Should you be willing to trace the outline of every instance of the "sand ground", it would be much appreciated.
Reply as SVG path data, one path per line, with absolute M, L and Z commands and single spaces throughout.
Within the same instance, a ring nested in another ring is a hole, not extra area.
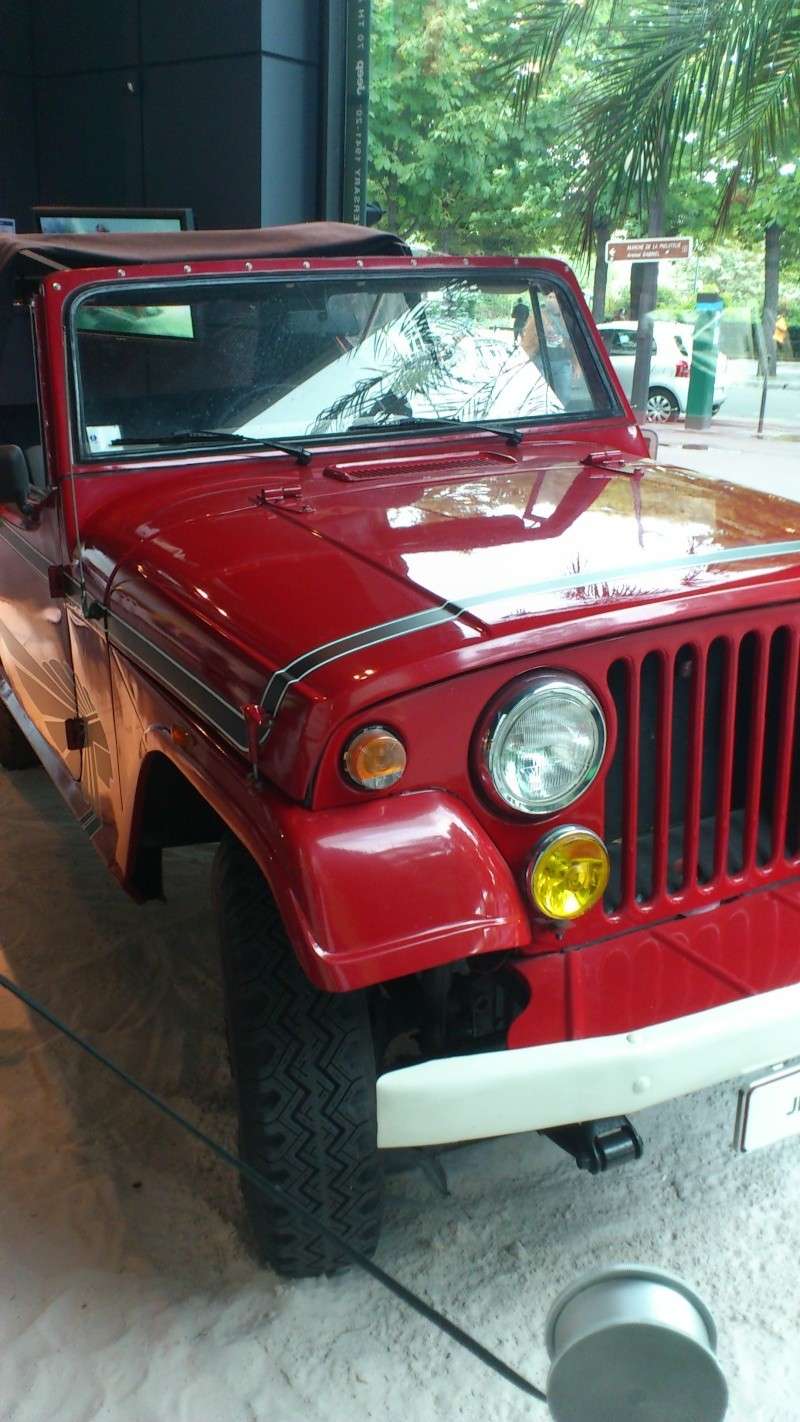
M 0 1416 L 3 1422 L 345 1422 L 429 1422 L 441 1418 L 512 1422 L 543 1413 L 354 1271 L 329 1281 L 287 1284 L 256 1268 L 244 1230 L 236 1183 L 213 1158 L 5 995 L 0 994 Z M 790 1422 L 800 1416 L 800 1356 L 795 1335 L 800 1306 L 800 1143 L 787 1144 L 744 1158 L 730 1151 L 736 1092 L 726 1087 L 639 1115 L 648 1153 L 641 1163 L 598 1180 L 583 1176 L 552 1144 L 534 1135 L 472 1145 L 445 1156 L 452 1196 L 441 1199 L 419 1171 L 392 1174 L 380 1261 L 539 1382 L 547 1375 L 541 1335 L 549 1299 L 581 1270 L 622 1258 L 674 1268 L 702 1289 L 715 1311 L 721 1331 L 721 1356 L 733 1383 L 732 1422 Z M 174 853 L 168 865 L 168 903 L 137 907 L 119 892 L 40 770 L 0 775 L 0 935 L 7 972 L 212 1134 L 232 1143 L 233 1129 L 215 949 L 207 893 L 207 852 Z

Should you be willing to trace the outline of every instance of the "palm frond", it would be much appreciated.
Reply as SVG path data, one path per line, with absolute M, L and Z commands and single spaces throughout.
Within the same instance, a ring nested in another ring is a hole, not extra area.
M 587 246 L 599 207 L 613 220 L 646 207 L 652 187 L 665 162 L 672 176 L 687 168 L 701 172 L 711 158 L 723 154 L 739 162 L 730 172 L 720 204 L 719 224 L 723 226 L 741 177 L 756 186 L 772 159 L 800 137 L 800 0 L 638 0 L 636 8 L 609 12 L 604 29 L 594 36 L 603 46 L 602 63 L 592 67 L 591 86 L 577 96 L 566 127 L 585 154 L 585 164 L 577 174 L 571 203 L 582 214 L 582 247 Z M 538 0 L 520 11 L 520 24 L 506 55 L 506 71 L 515 76 L 514 107 L 521 121 L 553 67 L 559 45 L 586 35 L 603 8 L 598 1 Z
M 497 56 L 486 72 L 506 78 L 509 83 L 512 109 L 517 120 L 523 122 L 530 106 L 538 97 L 551 74 L 565 45 L 571 43 L 578 45 L 592 30 L 596 24 L 612 25 L 617 11 L 623 9 L 622 0 L 525 0 L 514 8 L 513 16 L 501 37 L 497 37 Z

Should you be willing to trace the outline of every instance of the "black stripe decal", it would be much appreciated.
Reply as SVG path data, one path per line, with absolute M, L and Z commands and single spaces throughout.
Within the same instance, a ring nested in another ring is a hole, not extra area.
M 464 599 L 462 604 L 447 601 L 436 607 L 383 622 L 326 643 L 300 655 L 271 675 L 260 704 L 269 722 L 260 739 L 266 739 L 289 687 L 327 664 L 358 651 L 458 619 L 471 608 L 508 597 L 576 588 L 613 581 L 637 572 L 655 573 L 666 570 L 721 563 L 754 561 L 760 558 L 800 554 L 800 540 L 782 543 L 746 545 L 731 549 L 714 549 L 651 562 L 644 570 L 627 565 L 568 575 L 513 588 L 498 589 Z M 235 707 L 116 614 L 105 613 L 109 641 L 158 678 L 184 700 L 239 750 L 248 751 L 248 742 L 243 711 Z M 1 517 L 0 534 L 30 565 L 47 576 L 50 566 L 47 559 Z M 73 598 L 81 592 L 78 583 L 70 576 L 68 592 Z
M 51 562 L 12 526 L 0 517 L 0 535 L 33 568 L 44 576 L 49 581 Z M 65 596 L 80 605 L 81 597 L 81 587 L 79 581 L 62 569 L 62 580 L 65 591 Z
M 106 613 L 106 624 L 110 641 L 147 670 L 151 671 L 186 701 L 239 750 L 247 750 L 246 728 L 242 712 L 196 678 L 135 629 L 131 627 L 115 614 Z M 0 536 L 33 568 L 49 579 L 50 561 L 4 520 L 0 517 Z M 63 582 L 66 599 L 80 607 L 82 591 L 79 581 L 65 573 Z M 102 822 L 90 811 L 91 818 L 80 823 L 92 837 Z
M 714 549 L 653 561 L 645 567 L 626 565 L 573 574 L 525 585 L 498 589 L 465 598 L 461 604 L 447 602 L 429 611 L 386 622 L 322 645 L 304 654 L 274 673 L 268 684 L 261 702 L 262 708 L 271 719 L 277 714 L 287 690 L 294 683 L 330 662 L 354 652 L 425 628 L 454 620 L 470 610 L 492 602 L 531 594 L 570 590 L 619 580 L 632 574 L 652 574 L 669 570 L 758 560 L 765 557 L 800 556 L 800 541 L 747 545 L 725 549 Z M 269 734 L 268 727 L 261 739 Z
M 158 678 L 192 707 L 238 749 L 247 750 L 246 728 L 243 713 L 179 664 L 142 634 L 121 619 L 117 614 L 109 613 L 107 619 L 109 639 L 112 644 Z
M 325 665 L 357 651 L 406 635 L 455 620 L 462 614 L 463 609 L 455 603 L 446 602 L 440 606 L 388 621 L 321 645 L 297 658 L 273 674 L 262 697 L 261 706 L 267 716 L 274 719 L 289 687 Z
M 48 559 L 4 519 L 0 519 L 0 534 L 11 547 L 33 568 L 47 577 L 50 565 Z
M 566 575 L 535 583 L 503 588 L 472 596 L 464 600 L 463 607 L 469 609 L 489 603 L 527 595 L 570 590 L 609 583 L 633 577 L 651 576 L 666 571 L 760 560 L 766 558 L 790 556 L 796 558 L 800 557 L 800 540 L 702 550 L 697 553 L 688 553 L 669 558 L 654 559 L 645 565 L 626 564 Z

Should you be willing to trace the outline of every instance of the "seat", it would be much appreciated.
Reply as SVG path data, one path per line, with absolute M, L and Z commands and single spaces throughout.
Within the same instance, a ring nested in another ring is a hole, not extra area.
M 32 444 L 24 447 L 23 451 L 26 459 L 31 484 L 37 489 L 44 490 L 48 487 L 42 444 Z

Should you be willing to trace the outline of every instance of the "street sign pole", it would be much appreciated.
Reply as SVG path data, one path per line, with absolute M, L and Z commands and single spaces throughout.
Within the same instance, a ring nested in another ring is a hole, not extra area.
M 624 261 L 634 263 L 650 263 L 665 260 L 688 260 L 692 255 L 694 248 L 693 238 L 689 236 L 675 236 L 671 237 L 650 237 L 634 239 L 610 239 L 606 245 L 606 261 Z
M 762 374 L 762 384 L 757 431 L 759 437 L 763 436 L 768 391 L 769 387 L 769 366 L 766 343 L 762 322 L 758 320 L 755 324 L 755 334 L 759 357 L 759 363 Z
M 689 236 L 674 236 L 666 237 L 650 235 L 634 239 L 610 239 L 606 245 L 606 262 L 625 262 L 644 265 L 637 311 L 631 311 L 631 315 L 637 322 L 637 343 L 631 395 L 631 403 L 637 418 L 641 423 L 646 419 L 649 405 L 652 326 L 657 302 L 658 264 L 662 261 L 688 260 L 693 254 L 693 239 Z M 657 212 L 651 204 L 650 221 L 656 232 L 663 219 L 664 191 L 660 198 Z

